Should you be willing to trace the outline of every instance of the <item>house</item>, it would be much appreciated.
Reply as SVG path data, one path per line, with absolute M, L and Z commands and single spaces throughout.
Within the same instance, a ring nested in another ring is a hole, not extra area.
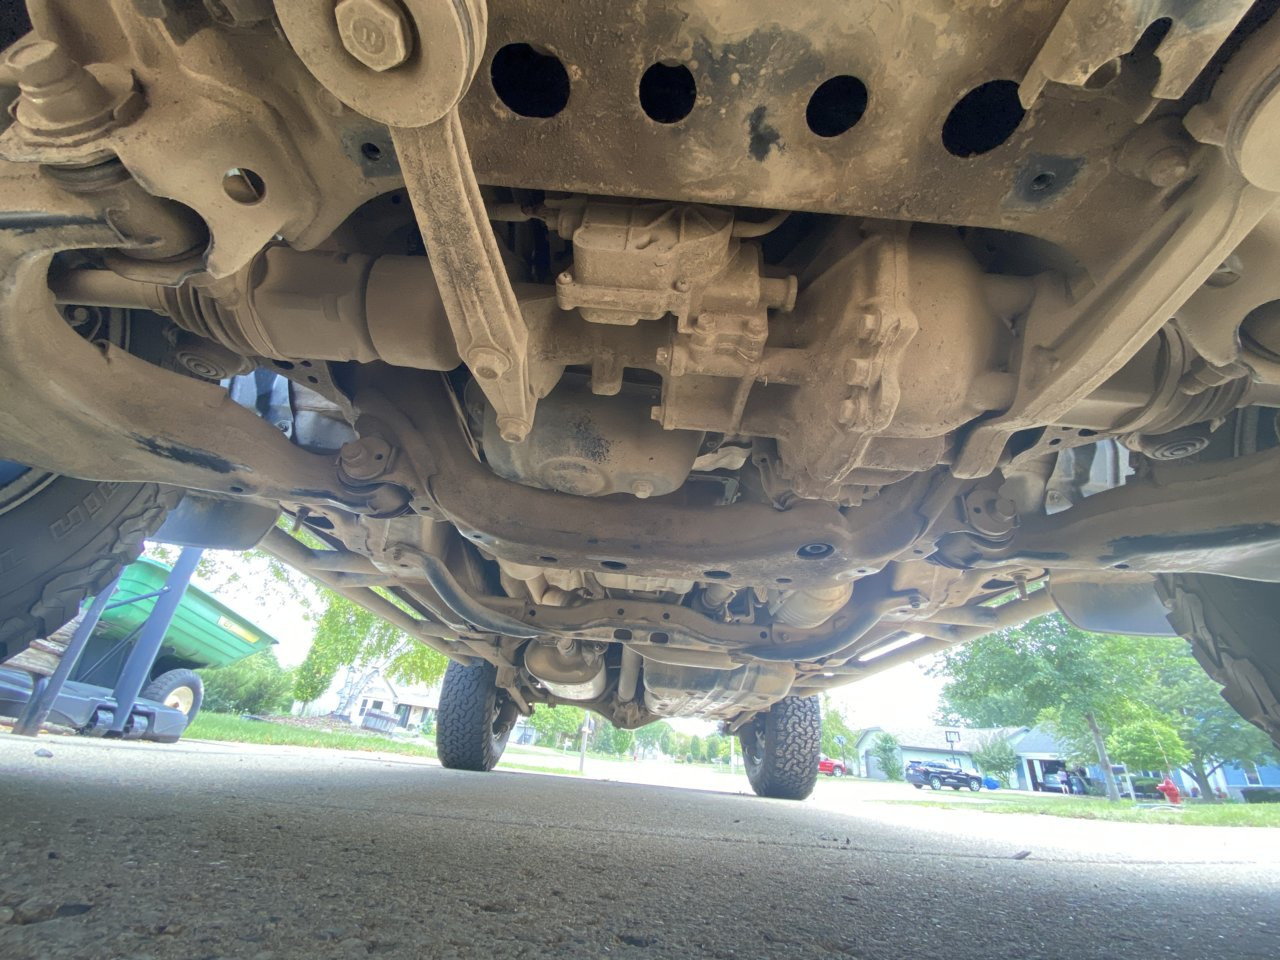
M 1242 765 L 1225 765 L 1214 770 L 1208 777 L 1209 783 L 1219 795 L 1225 795 L 1233 800 L 1241 800 L 1251 788 L 1264 787 L 1280 788 L 1280 765 L 1246 763 Z M 1189 794 L 1195 783 L 1194 778 L 1180 770 L 1174 772 L 1174 778 L 1183 794 Z
M 971 752 L 990 736 L 1010 737 L 1027 732 L 1027 727 L 984 728 L 925 726 L 887 728 L 871 727 L 861 731 L 854 744 L 855 765 L 854 770 L 857 775 L 874 779 L 887 779 L 872 751 L 873 746 L 879 735 L 888 732 L 897 739 L 903 765 L 912 760 L 947 762 L 968 769 L 977 769 Z
M 989 737 L 1007 739 L 1017 756 L 1017 765 L 1010 773 L 1009 788 L 1032 791 L 1043 789 L 1046 777 L 1066 771 L 1065 751 L 1046 729 L 1039 727 L 1007 727 L 991 728 L 920 726 L 887 728 L 873 727 L 862 732 L 857 741 L 858 774 L 872 778 L 886 779 L 872 750 L 876 738 L 887 731 L 898 740 L 903 765 L 912 760 L 929 760 L 945 762 L 971 770 L 979 769 L 972 753 Z M 1098 771 L 1090 770 L 1091 774 L 1101 776 Z
M 855 774 L 875 779 L 887 779 L 872 751 L 876 738 L 886 731 L 898 739 L 902 765 L 911 760 L 929 760 L 945 762 L 968 769 L 977 769 L 972 753 L 986 738 L 995 735 L 1007 738 L 1019 760 L 1010 778 L 1009 788 L 1032 791 L 1043 789 L 1048 776 L 1067 770 L 1066 751 L 1049 730 L 1041 727 L 978 728 L 960 727 L 919 726 L 915 727 L 872 727 L 862 731 L 855 742 Z M 1208 777 L 1216 793 L 1238 800 L 1252 787 L 1280 787 L 1280 766 L 1250 764 L 1223 766 Z M 1173 778 L 1184 795 L 1190 795 L 1195 780 L 1183 770 L 1174 770 Z M 1102 779 L 1101 769 L 1095 764 L 1087 767 L 1084 773 L 1095 783 Z M 1130 776 L 1162 776 L 1164 772 L 1131 770 Z
M 1010 789 L 1041 790 L 1047 775 L 1060 773 L 1066 767 L 1063 748 L 1050 732 L 1041 727 L 1021 728 L 1010 737 L 1010 742 L 1018 756 L 1018 765 L 1010 779 Z
M 293 713 L 303 716 L 341 716 L 358 727 L 367 711 L 374 710 L 396 715 L 398 727 L 417 730 L 435 713 L 439 704 L 440 685 L 428 688 L 392 680 L 384 675 L 381 668 L 349 666 L 337 673 L 326 692 L 308 704 L 295 704 Z

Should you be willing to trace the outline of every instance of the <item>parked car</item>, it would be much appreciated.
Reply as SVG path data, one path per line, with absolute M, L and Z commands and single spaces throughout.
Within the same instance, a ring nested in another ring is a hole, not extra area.
M 845 763 L 841 760 L 828 757 L 824 755 L 819 757 L 818 772 L 828 776 L 839 777 L 845 776 L 848 771 Z
M 909 761 L 905 767 L 906 781 L 921 790 L 927 784 L 932 790 L 940 790 L 944 786 L 948 786 L 957 791 L 965 787 L 977 793 L 982 787 L 982 779 L 978 773 L 963 770 L 959 767 L 936 761 Z
M 1078 795 L 1085 795 L 1088 791 L 1087 782 L 1080 776 L 1063 772 L 1052 772 L 1045 775 L 1041 784 L 1037 789 L 1042 792 Z

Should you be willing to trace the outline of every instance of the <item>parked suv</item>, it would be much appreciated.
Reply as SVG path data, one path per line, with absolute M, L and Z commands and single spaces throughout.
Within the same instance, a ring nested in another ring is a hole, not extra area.
M 982 781 L 980 775 L 941 762 L 929 761 L 908 761 L 905 770 L 906 781 L 921 790 L 926 784 L 933 790 L 939 790 L 944 786 L 949 786 L 958 791 L 964 787 L 976 792 L 982 788 Z

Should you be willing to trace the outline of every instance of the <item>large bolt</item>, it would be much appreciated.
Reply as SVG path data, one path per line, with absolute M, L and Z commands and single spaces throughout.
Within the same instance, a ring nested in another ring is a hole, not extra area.
M 497 425 L 501 439 L 508 443 L 522 443 L 528 435 L 532 426 L 528 421 L 516 416 L 503 416 L 497 418 Z
M 5 65 L 15 74 L 21 88 L 28 91 L 44 90 L 56 84 L 76 79 L 81 68 L 66 55 L 57 44 L 43 40 L 37 40 L 12 48 L 5 58 Z
M 44 135 L 73 134 L 110 121 L 116 100 L 96 77 L 69 57 L 61 47 L 49 41 L 36 40 L 10 49 L 5 56 L 3 65 L 17 81 L 22 94 L 15 106 L 15 117 L 21 125 L 31 131 Z
M 497 348 L 484 346 L 478 346 L 469 351 L 466 357 L 467 363 L 476 377 L 483 380 L 494 380 L 503 375 L 511 366 L 510 360 L 506 354 Z
M 386 440 L 375 436 L 367 436 L 355 441 L 349 442 L 342 447 L 339 456 L 341 472 L 348 478 L 354 481 L 371 481 L 387 472 L 390 468 L 394 451 Z
M 405 63 L 414 48 L 407 15 L 397 0 L 340 0 L 334 11 L 341 40 L 348 53 L 372 70 L 380 72 L 387 71 Z

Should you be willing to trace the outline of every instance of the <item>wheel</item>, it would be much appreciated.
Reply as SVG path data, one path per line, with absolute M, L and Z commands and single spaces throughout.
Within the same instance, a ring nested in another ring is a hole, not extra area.
M 1199 574 L 1162 576 L 1157 583 L 1171 624 L 1191 645 L 1195 657 L 1210 676 L 1223 687 L 1222 695 L 1244 718 L 1264 730 L 1280 747 L 1280 643 L 1274 628 L 1280 617 L 1280 584 L 1241 580 L 1221 576 Z
M 959 792 L 962 786 L 958 785 L 953 785 L 955 784 L 951 785 L 953 790 L 957 792 Z
M 144 538 L 158 528 L 168 510 L 175 505 L 181 492 L 155 485 L 79 480 L 0 461 L 0 662 L 20 652 L 35 638 L 47 636 L 75 616 L 80 600 L 106 587 L 123 566 L 138 558 Z
M 187 669 L 173 669 L 156 677 L 141 691 L 140 698 L 150 700 L 178 710 L 187 716 L 188 724 L 195 718 L 201 706 L 203 698 L 203 684 L 201 679 L 194 671 Z
M 839 766 L 833 767 L 832 775 L 837 778 L 842 778 L 845 774 L 845 769 Z
M 931 789 L 937 791 L 941 789 L 942 785 L 940 778 L 936 776 L 930 777 L 929 784 Z
M 503 753 L 515 721 L 516 712 L 514 703 L 496 686 L 496 668 L 487 661 L 468 666 L 451 661 L 447 667 L 442 687 L 436 727 L 436 741 L 438 758 L 443 766 L 450 769 L 488 771 L 494 767 Z
M 981 788 L 982 784 L 980 780 L 976 779 L 970 779 L 968 782 L 968 788 L 973 792 L 978 792 Z
M 821 720 L 819 699 L 815 697 L 786 697 L 743 727 L 739 734 L 747 776 L 753 791 L 759 796 L 780 799 L 802 800 L 810 795 L 816 783 L 821 740 Z
M 919 783 L 913 783 L 912 785 L 918 790 L 922 790 L 923 788 L 923 784 Z

